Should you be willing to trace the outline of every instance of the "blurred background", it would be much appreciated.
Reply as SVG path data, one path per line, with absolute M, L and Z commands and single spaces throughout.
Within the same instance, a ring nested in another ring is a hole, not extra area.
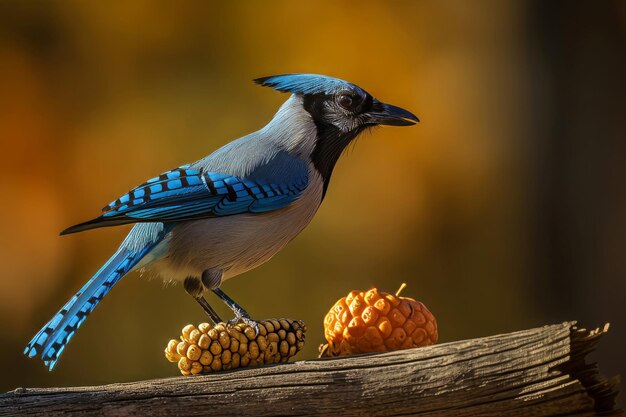
M 24 386 L 57 386 L 107 383 L 177 375 L 177 369 L 163 358 L 164 345 L 187 323 L 205 321 L 204 313 L 181 289 L 133 274 L 121 281 L 78 332 L 54 372 L 47 372 L 41 362 L 21 356 L 25 343 L 105 261 L 130 228 L 125 226 L 60 237 L 59 230 L 98 215 L 101 207 L 152 176 L 201 157 L 229 141 L 264 126 L 287 96 L 252 84 L 252 78 L 279 73 L 312 71 L 353 81 L 381 99 L 413 111 L 423 122 L 413 128 L 382 128 L 360 139 L 338 163 L 326 200 L 309 228 L 268 264 L 225 283 L 223 288 L 258 318 L 289 316 L 308 323 L 307 347 L 299 358 L 313 358 L 323 340 L 322 319 L 328 308 L 348 291 L 376 286 L 391 292 L 407 281 L 406 295 L 422 300 L 438 318 L 442 342 L 494 334 L 568 320 L 579 320 L 583 326 L 613 325 L 596 355 L 605 373 L 626 375 L 623 353 L 626 340 L 626 2 L 517 1 L 273 2 L 138 1 L 126 2 L 36 1 L 0 0 L 0 212 L 0 390 Z M 219 312 L 228 317 L 226 308 L 210 297 Z

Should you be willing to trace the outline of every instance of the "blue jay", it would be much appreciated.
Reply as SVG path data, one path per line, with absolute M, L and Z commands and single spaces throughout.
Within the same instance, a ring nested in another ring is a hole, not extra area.
M 120 279 L 131 271 L 146 268 L 156 271 L 163 279 L 182 282 L 185 291 L 198 302 L 214 322 L 222 321 L 203 296 L 206 289 L 212 291 L 233 310 L 235 318 L 229 322 L 243 321 L 255 325 L 249 314 L 219 288 L 222 282 L 256 267 L 269 260 L 308 225 L 323 200 L 336 162 L 348 144 L 366 129 L 379 125 L 408 126 L 419 121 L 417 117 L 404 109 L 381 102 L 356 85 L 339 79 L 313 74 L 285 74 L 256 79 L 255 83 L 291 94 L 268 124 L 258 131 L 233 141 L 197 162 L 179 167 L 151 179 L 104 207 L 99 217 L 63 230 L 62 235 L 103 227 L 136 223 L 116 252 L 33 338 L 23 352 L 30 357 L 40 356 L 49 370 L 53 369 L 65 347 L 76 331 L 103 298 Z

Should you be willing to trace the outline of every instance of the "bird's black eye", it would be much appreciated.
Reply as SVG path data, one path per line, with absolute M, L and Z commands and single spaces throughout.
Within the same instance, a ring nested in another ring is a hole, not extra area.
M 339 96 L 338 101 L 339 105 L 344 108 L 344 109 L 349 110 L 352 108 L 355 103 L 355 101 L 352 96 L 351 96 L 347 94 L 343 94 Z

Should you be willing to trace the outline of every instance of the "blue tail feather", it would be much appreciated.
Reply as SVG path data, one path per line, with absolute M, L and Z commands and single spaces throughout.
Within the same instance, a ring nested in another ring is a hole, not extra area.
M 103 298 L 119 280 L 131 270 L 163 237 L 163 227 L 157 224 L 153 224 L 145 227 L 155 228 L 160 226 L 160 233 L 146 233 L 142 230 L 142 225 L 137 225 L 117 251 L 101 268 L 63 307 L 33 338 L 25 348 L 24 353 L 30 357 L 40 356 L 49 370 L 53 369 L 65 347 L 76 331 Z

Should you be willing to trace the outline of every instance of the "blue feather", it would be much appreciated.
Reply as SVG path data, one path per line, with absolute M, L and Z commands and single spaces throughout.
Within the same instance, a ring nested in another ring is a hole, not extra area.
M 119 280 L 135 266 L 143 257 L 159 243 L 169 229 L 162 224 L 155 223 L 137 225 L 129 234 L 117 251 L 101 268 L 63 307 L 32 339 L 25 348 L 24 353 L 30 357 L 39 355 L 49 369 L 53 369 L 65 347 L 80 326 L 103 298 Z
M 349 90 L 362 90 L 356 85 L 340 79 L 316 74 L 283 74 L 259 78 L 254 80 L 259 85 L 271 87 L 282 92 L 288 92 L 296 94 L 333 94 L 344 89 Z

